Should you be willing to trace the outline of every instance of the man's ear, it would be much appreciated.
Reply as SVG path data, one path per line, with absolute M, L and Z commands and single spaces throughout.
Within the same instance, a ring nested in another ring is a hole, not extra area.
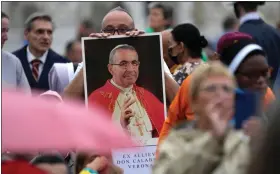
M 109 71 L 112 76 L 113 74 L 113 66 L 110 64 L 107 65 L 108 71 Z
M 29 39 L 27 39 L 29 32 L 26 28 L 24 31 L 24 39 L 27 40 Z

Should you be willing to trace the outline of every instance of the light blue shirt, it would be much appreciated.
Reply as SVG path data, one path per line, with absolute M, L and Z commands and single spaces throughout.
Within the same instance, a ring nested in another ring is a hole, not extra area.
M 2 84 L 3 84 L 5 88 L 12 88 L 21 90 L 29 94 L 31 94 L 31 89 L 27 79 L 21 63 L 19 59 L 14 55 L 10 53 L 5 51 L 1 51 L 2 57 Z

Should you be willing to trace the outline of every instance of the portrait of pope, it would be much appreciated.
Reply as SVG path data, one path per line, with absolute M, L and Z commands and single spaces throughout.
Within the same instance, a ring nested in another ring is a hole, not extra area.
M 88 99 L 88 105 L 98 104 L 112 114 L 112 120 L 130 133 L 130 135 L 145 144 L 148 141 L 153 138 L 157 138 L 161 130 L 164 120 L 164 104 L 152 93 L 142 87 L 138 86 L 136 82 L 139 76 L 139 67 L 141 58 L 139 58 L 137 51 L 133 46 L 125 44 L 121 44 L 112 49 L 109 55 L 109 62 L 107 66 L 108 70 L 112 77 L 113 78 L 108 79 L 104 85 L 90 93 Z

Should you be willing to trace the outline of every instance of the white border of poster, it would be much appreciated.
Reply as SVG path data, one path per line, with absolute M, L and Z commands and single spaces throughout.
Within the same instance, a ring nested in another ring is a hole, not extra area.
M 155 159 L 156 150 L 158 138 L 153 138 L 151 142 L 146 143 L 145 146 L 132 147 L 128 149 L 117 149 L 112 151 L 113 160 L 114 164 L 119 166 L 120 167 L 124 170 L 124 174 L 150 174 L 151 172 L 151 168 Z M 166 99 L 165 87 L 164 68 L 163 50 L 162 45 L 162 37 L 161 33 L 150 33 L 146 34 L 143 34 L 136 37 L 154 36 L 158 35 L 159 37 L 161 61 L 162 84 L 163 99 L 164 109 L 164 114 L 165 112 L 164 118 L 168 117 L 167 116 Z M 82 38 L 82 44 L 84 68 L 83 72 L 84 74 L 84 80 L 85 102 L 87 108 L 88 106 L 88 97 L 86 72 L 85 53 L 85 48 L 84 41 L 87 40 L 91 40 L 98 39 L 100 38 L 84 37 L 86 38 Z M 119 38 L 127 38 L 131 36 L 122 36 L 118 35 L 116 36 L 111 36 L 106 39 Z

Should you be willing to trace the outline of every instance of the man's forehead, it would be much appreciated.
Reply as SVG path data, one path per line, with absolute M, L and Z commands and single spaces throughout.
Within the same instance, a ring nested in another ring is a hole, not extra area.
M 138 55 L 136 51 L 128 49 L 119 49 L 115 52 L 117 53 L 115 54 L 117 59 L 121 61 L 121 60 L 132 59 L 138 59 Z
M 43 29 L 51 29 L 51 30 L 53 29 L 53 25 L 50 21 L 44 20 L 38 19 L 40 20 L 36 20 L 32 22 L 32 25 L 33 29 L 40 29 L 38 28 Z
M 106 28 L 108 26 L 119 27 L 117 26 L 124 25 L 130 27 L 134 27 L 134 22 L 130 15 L 123 11 L 111 11 L 113 12 L 109 12 L 103 19 L 102 24 L 102 28 Z

